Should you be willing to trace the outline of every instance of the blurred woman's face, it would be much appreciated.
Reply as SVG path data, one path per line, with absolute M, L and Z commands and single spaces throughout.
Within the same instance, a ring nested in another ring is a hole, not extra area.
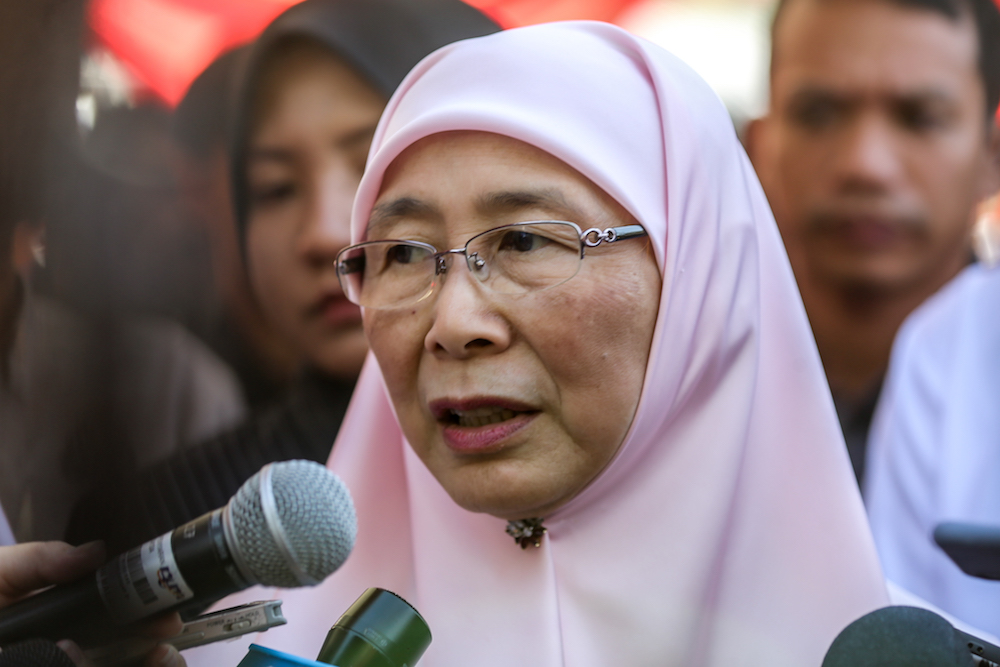
M 266 316 L 281 335 L 294 345 L 307 362 L 334 376 L 353 379 L 359 371 L 367 349 L 359 309 L 343 297 L 333 264 L 338 251 L 349 243 L 350 208 L 362 173 L 371 139 L 386 100 L 349 66 L 320 45 L 302 42 L 276 56 L 266 67 L 258 87 L 248 151 L 249 215 L 247 233 L 247 252 L 251 284 Z
M 487 292 L 460 257 L 451 256 L 448 271 L 431 296 L 409 307 L 365 311 L 365 330 L 381 368 L 403 430 L 413 449 L 451 496 L 463 508 L 508 519 L 546 516 L 579 493 L 610 462 L 628 431 L 639 400 L 662 287 L 660 275 L 647 241 L 641 237 L 588 249 L 576 276 L 561 285 L 517 296 Z M 540 220 L 570 220 L 583 229 L 636 224 L 631 215 L 573 168 L 533 146 L 502 136 L 478 132 L 453 132 L 431 136 L 406 149 L 386 172 L 368 228 L 367 239 L 407 239 L 429 243 L 440 250 L 462 247 L 470 237 L 503 224 Z

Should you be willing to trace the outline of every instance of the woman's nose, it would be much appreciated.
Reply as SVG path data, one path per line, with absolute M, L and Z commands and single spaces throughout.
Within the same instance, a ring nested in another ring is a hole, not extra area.
M 300 236 L 300 253 L 311 263 L 323 265 L 332 263 L 339 251 L 350 244 L 350 220 L 352 204 L 359 182 L 358 176 L 349 169 L 342 167 L 331 167 L 320 175 L 313 190 L 312 199 L 308 208 L 307 217 Z
M 486 293 L 481 285 L 471 273 L 462 258 L 453 256 L 447 273 L 437 276 L 437 280 L 442 281 L 433 297 L 434 301 L 429 307 L 433 309 L 433 322 L 425 338 L 425 349 L 436 355 L 443 355 L 458 359 L 465 359 L 484 354 L 495 354 L 508 348 L 511 342 L 512 334 L 510 325 L 504 314 L 494 306 L 491 295 Z

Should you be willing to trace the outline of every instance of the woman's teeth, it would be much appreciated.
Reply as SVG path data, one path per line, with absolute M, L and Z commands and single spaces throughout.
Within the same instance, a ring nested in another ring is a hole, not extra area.
M 464 427 L 479 427 L 502 422 L 513 418 L 516 413 L 512 410 L 500 408 L 478 408 L 478 409 L 463 411 L 451 410 L 453 420 L 456 420 L 458 425 Z

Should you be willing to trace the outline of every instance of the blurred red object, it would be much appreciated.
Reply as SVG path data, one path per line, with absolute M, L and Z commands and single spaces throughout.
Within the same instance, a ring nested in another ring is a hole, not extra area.
M 299 0 L 91 0 L 89 22 L 96 40 L 117 57 L 130 72 L 156 96 L 170 106 L 176 106 L 195 77 L 221 53 L 255 38 L 272 19 Z M 467 0 L 506 27 L 510 27 L 563 19 L 593 19 L 611 21 L 640 0 Z
M 560 20 L 586 19 L 613 22 L 632 6 L 638 4 L 641 0 L 464 0 L 469 4 L 478 8 L 506 28 Z

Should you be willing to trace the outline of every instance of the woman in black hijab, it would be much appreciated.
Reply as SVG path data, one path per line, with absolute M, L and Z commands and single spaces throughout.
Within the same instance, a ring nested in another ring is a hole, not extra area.
M 450 42 L 495 32 L 499 28 L 480 12 L 456 0 L 308 0 L 285 11 L 266 29 L 248 54 L 235 116 L 230 161 L 237 229 L 252 291 L 269 325 L 300 355 L 301 376 L 284 399 L 232 431 L 203 444 L 192 447 L 117 487 L 88 497 L 78 506 L 66 537 L 71 543 L 104 538 L 112 551 L 136 545 L 226 503 L 242 483 L 268 462 L 298 458 L 326 462 L 367 350 L 358 308 L 343 298 L 333 264 L 338 251 L 349 243 L 350 209 L 376 124 L 390 95 L 409 70 L 427 54 Z

